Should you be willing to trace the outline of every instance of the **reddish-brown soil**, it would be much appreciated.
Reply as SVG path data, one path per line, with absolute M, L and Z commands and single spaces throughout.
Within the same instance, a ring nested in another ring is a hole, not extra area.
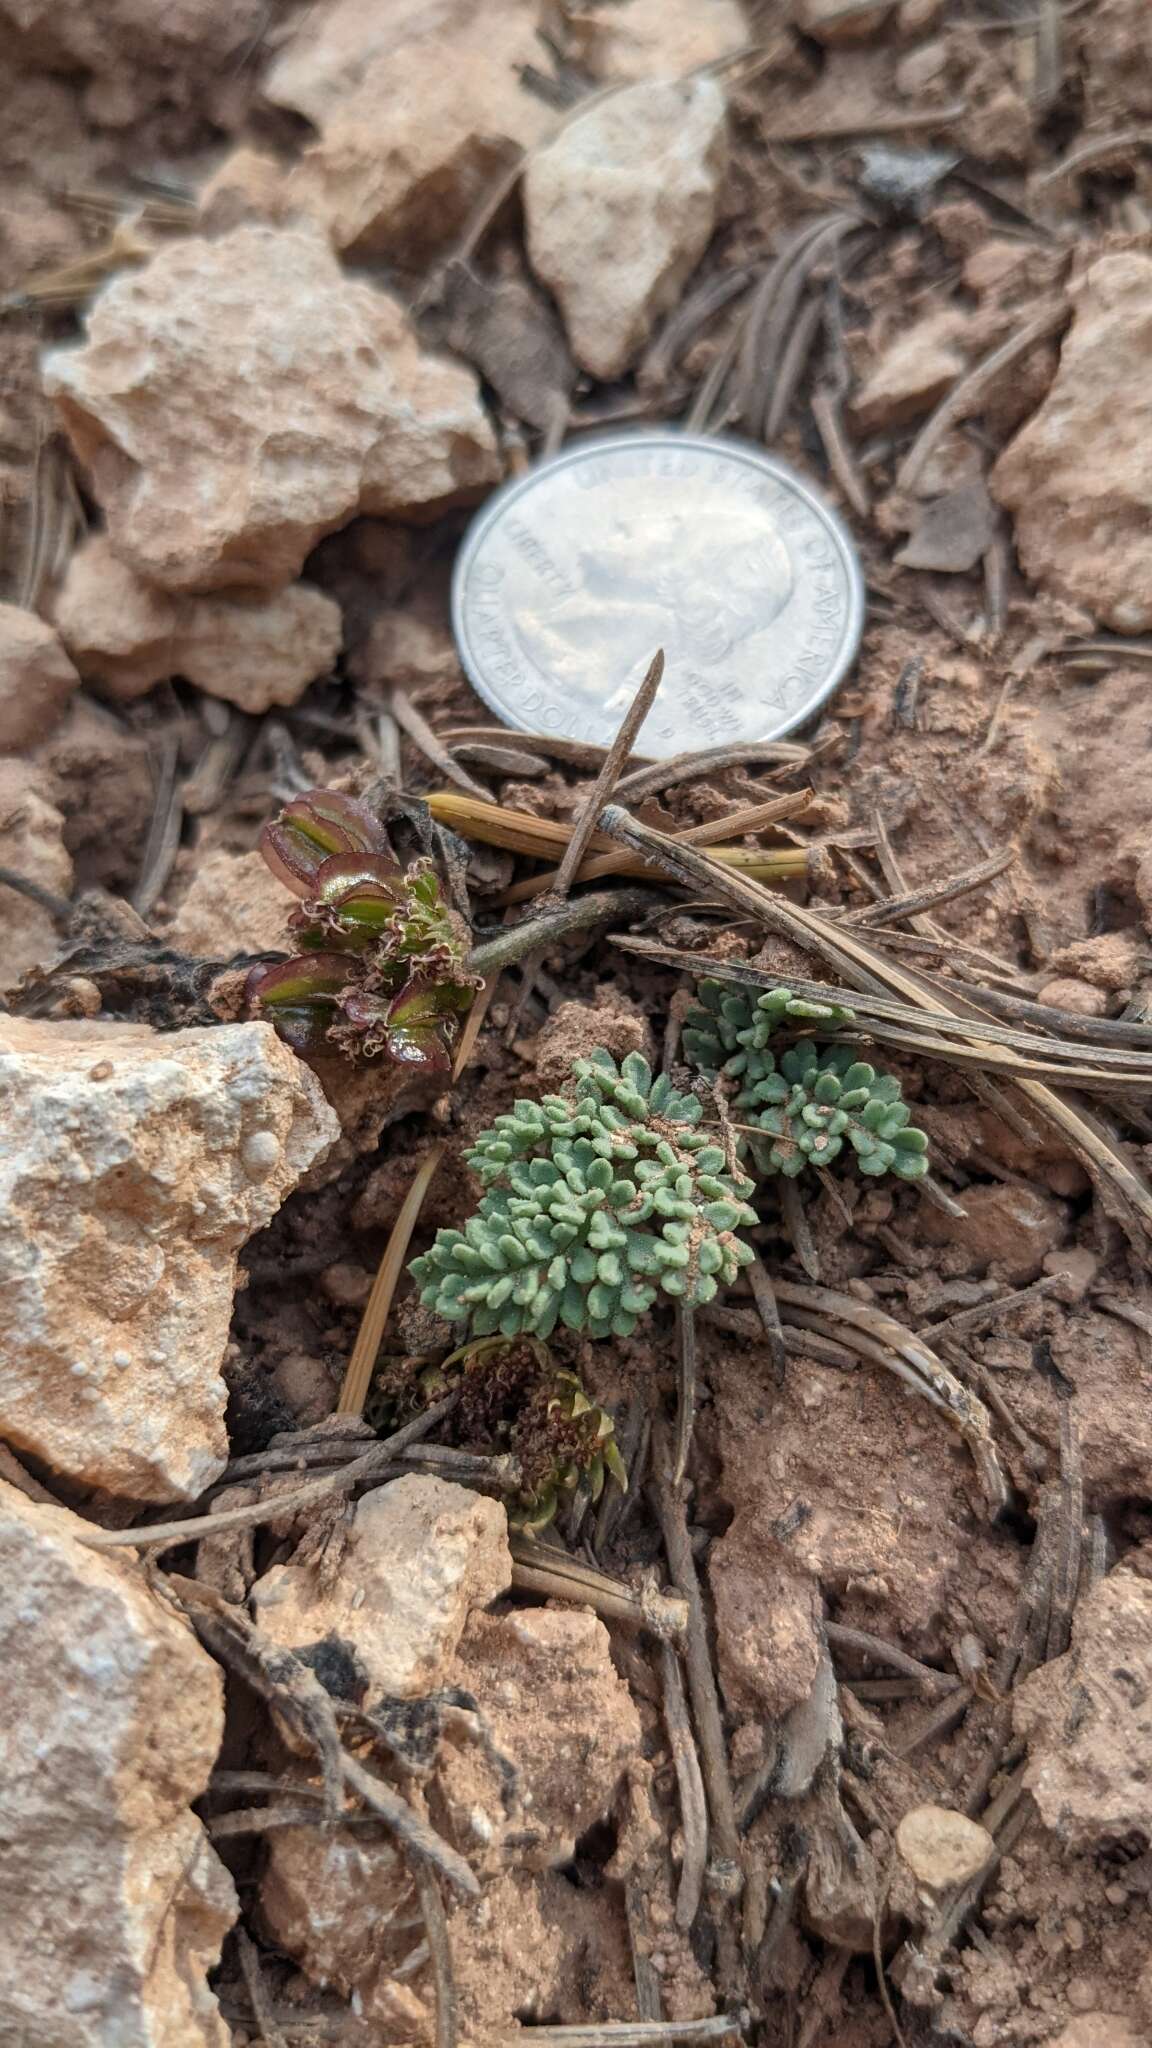
M 743 1947 L 713 1893 L 689 1942 L 672 1918 L 681 1827 L 654 1644 L 614 1628 L 613 1651 L 639 1718 L 629 1791 L 615 1821 L 578 1841 L 565 1868 L 536 1869 L 508 1837 L 484 1906 L 451 1916 L 465 2039 L 494 2044 L 531 2025 L 634 2020 L 639 1980 L 669 2021 L 742 2008 L 750 2039 L 805 2048 L 880 2048 L 894 2039 L 893 2000 L 908 2043 L 966 2048 L 1130 2048 L 1152 2039 L 1149 1801 L 1116 1786 L 1144 1718 L 1123 1685 L 1102 1706 L 1097 1784 L 1073 1834 L 1025 1790 L 989 1884 L 934 1951 L 941 1903 L 897 1867 L 893 1830 L 905 1811 L 929 1801 L 983 1815 L 1074 1732 L 1054 1711 L 1013 1721 L 1011 1640 L 1029 1627 L 1041 1550 L 1084 1526 L 1083 1575 L 1028 1666 L 1077 1650 L 1092 1582 L 1107 1570 L 1133 1602 L 1152 1576 L 1152 1296 L 1149 1253 L 1050 1131 L 1024 1137 L 949 1064 L 893 1055 L 958 1218 L 907 1186 L 844 1181 L 804 1196 L 822 1284 L 919 1332 L 992 1404 L 1011 1500 L 990 1520 L 965 1443 L 895 1376 L 790 1329 L 782 1384 L 762 1335 L 702 1319 L 689 1515 L 738 1806 L 760 1776 L 745 1840 Z M 969 363 L 984 358 L 1099 253 L 1152 249 L 1152 50 L 1144 0 L 1015 9 L 906 0 L 859 16 L 860 39 L 833 48 L 789 25 L 783 5 L 758 8 L 749 36 L 768 56 L 733 85 L 735 160 L 705 275 L 770 257 L 799 226 L 832 206 L 861 206 L 868 226 L 836 284 L 836 316 L 804 368 L 775 447 L 839 501 L 860 542 L 872 602 L 858 665 L 813 734 L 815 758 L 794 776 L 740 763 L 681 784 L 639 806 L 647 822 L 678 831 L 809 781 L 816 797 L 796 836 L 865 838 L 821 861 L 808 901 L 831 916 L 862 910 L 878 894 L 928 887 L 1009 848 L 1013 863 L 987 885 L 933 911 L 940 947 L 892 952 L 1094 1019 L 1152 1018 L 1152 729 L 1147 641 L 1085 670 L 1068 665 L 1065 642 L 1097 633 L 1092 617 L 1022 578 L 1007 528 L 970 573 L 938 574 L 895 562 L 919 510 L 896 490 L 896 470 L 928 408 L 896 416 L 851 443 L 871 501 L 867 518 L 847 505 L 812 417 L 811 398 L 839 378 L 848 402 L 911 321 L 952 315 Z M 0 597 L 46 612 L 82 517 L 99 517 L 59 443 L 36 377 L 40 349 L 78 338 L 88 296 L 80 284 L 48 291 L 41 275 L 80 262 L 161 183 L 191 197 L 232 144 L 295 147 L 295 123 L 261 101 L 262 72 L 297 20 L 278 5 L 208 81 L 169 47 L 100 79 L 58 43 L 15 34 L 0 0 L 5 121 L 0 143 L 0 503 L 5 541 Z M 502 982 L 457 1091 L 388 1120 L 369 1079 L 353 1136 L 246 1249 L 227 1365 L 234 1454 L 331 1413 L 375 1268 L 422 1156 L 448 1140 L 417 1238 L 469 1213 L 468 1142 L 517 1096 L 562 1085 L 573 1060 L 597 1044 L 659 1056 L 681 976 L 584 937 L 550 953 L 522 1010 L 516 972 Z M 460 675 L 448 631 L 447 578 L 463 512 L 423 529 L 363 519 L 320 543 L 305 572 L 344 607 L 344 661 L 292 711 L 253 722 L 206 809 L 192 806 L 148 921 L 187 952 L 218 959 L 266 943 L 267 891 L 223 856 L 251 853 L 262 820 L 300 779 L 368 781 L 368 690 L 398 683 L 437 732 L 494 722 Z M 200 766 L 219 710 L 180 680 L 114 708 L 89 690 L 18 772 L 61 816 L 74 889 L 130 896 L 147 865 L 157 782 Z M 262 1850 L 247 1843 L 232 1861 L 288 2040 L 424 2041 L 427 2007 L 401 1984 L 361 2025 L 268 1937 L 259 1907 Z M 676 1398 L 672 1318 L 661 1315 L 612 1346 L 559 1334 L 555 1355 L 612 1414 L 629 1459 Z M 931 459 L 934 491 L 981 476 L 1051 387 L 1059 351 L 1049 338 L 987 390 L 980 412 L 947 431 Z M 577 414 L 682 419 L 730 331 L 722 312 L 669 373 L 578 393 Z M 560 1521 L 558 1538 L 616 1576 L 670 1575 L 643 1484 L 619 1516 Z M 568 822 L 591 784 L 553 760 L 504 771 L 480 756 L 467 765 L 501 806 Z M 948 160 L 918 205 L 885 208 L 867 161 L 881 141 Z M 669 944 L 748 956 L 763 938 L 691 904 L 663 921 Z M 478 922 L 499 925 L 498 894 L 533 866 L 476 846 L 467 873 Z M 383 1341 L 386 1366 L 445 1342 L 404 1283 Z M 952 1726 L 912 1677 L 838 1631 L 861 1631 L 961 1685 Z M 830 1653 L 840 1693 L 803 1784 L 782 1790 L 813 1731 L 799 1722 Z M 227 1763 L 284 1761 L 250 1699 L 229 1726 Z M 1136 1171 L 1152 1169 L 1149 1107 L 1103 1103 Z M 521 222 L 514 206 L 500 213 L 477 263 L 523 274 Z M 771 1271 L 796 1286 L 805 1276 L 772 1204 L 756 1239 Z M 236 1957 L 227 1949 L 218 1990 L 241 2044 L 258 2038 Z M 45 911 L 15 898 L 21 969 L 52 939 Z M 1059 185 L 1045 177 L 1077 148 L 1134 130 L 1129 142 Z M 405 736 L 403 788 L 424 795 L 444 779 Z M 1082 1504 L 1059 1505 L 1062 1432 L 1080 1460 Z M 0 817 L 11 859 L 31 828 L 5 782 Z M 454 1757 L 450 1812 L 488 1766 Z M 780 974 L 822 971 L 773 940 L 763 956 Z M 504 414 L 513 461 L 541 438 Z M 86 1015 L 101 994 L 81 978 L 61 1000 Z M 881 826 L 900 870 L 886 882 L 873 850 Z M 277 1531 L 257 1537 L 261 1563 L 286 1553 Z M 373 271 L 411 296 L 422 279 Z M 469 1654 L 491 1662 L 484 1623 Z

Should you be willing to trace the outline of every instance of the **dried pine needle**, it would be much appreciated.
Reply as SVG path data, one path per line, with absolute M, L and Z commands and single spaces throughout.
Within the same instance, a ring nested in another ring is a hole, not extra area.
M 754 833 L 803 812 L 813 800 L 814 792 L 810 787 L 753 805 L 745 806 L 725 816 L 677 833 L 675 837 L 682 843 L 708 846 Z M 496 900 L 500 908 L 535 898 L 553 885 L 560 870 L 551 870 L 516 884 Z M 619 850 L 609 854 L 594 855 L 582 862 L 577 879 L 587 881 L 618 871 Z M 801 852 L 805 849 L 786 849 L 790 852 Z M 773 855 L 785 849 L 772 849 Z
M 464 837 L 537 859 L 559 864 L 571 836 L 570 826 L 453 792 L 435 792 L 426 799 L 433 819 Z M 734 846 L 714 847 L 712 857 L 726 866 L 762 880 L 778 881 L 806 877 L 809 855 L 806 848 L 759 849 Z M 582 883 L 610 873 L 661 879 L 661 869 L 620 848 L 601 831 L 591 834 L 589 855 L 573 880 Z M 534 888 L 510 892 L 505 900 L 510 902 L 538 892 Z M 543 877 L 540 885 L 547 887 L 550 878 Z

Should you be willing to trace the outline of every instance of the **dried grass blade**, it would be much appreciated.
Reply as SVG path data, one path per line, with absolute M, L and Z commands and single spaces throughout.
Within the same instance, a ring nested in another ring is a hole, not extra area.
M 147 918 L 167 883 L 178 851 L 184 816 L 182 794 L 178 781 L 179 757 L 179 739 L 176 733 L 168 733 L 162 741 L 154 806 L 139 879 L 131 899 L 132 908 L 143 918 Z
M 1105 1207 L 1138 1243 L 1152 1237 L 1152 1189 L 1135 1169 L 1114 1137 L 1083 1104 L 1073 1101 L 1021 1069 L 1021 1064 L 1005 1063 L 1017 1088 L 1044 1121 L 1054 1128 L 1093 1179 Z M 757 904 L 752 913 L 803 947 L 806 943 L 839 968 L 851 985 L 873 993 L 888 986 L 908 994 L 939 1025 L 947 1018 L 970 1029 L 981 1021 L 977 1007 L 959 994 L 952 999 L 956 1007 L 950 1011 L 929 996 L 922 984 L 870 949 L 850 940 L 842 947 L 838 931 L 811 912 L 789 904 L 739 877 L 724 877 L 729 897 L 745 908 Z M 940 1044 L 936 1055 L 949 1060 L 955 1056 L 951 1046 Z M 931 1053 L 934 1047 L 926 1043 L 917 1049 Z
M 495 2048 L 527 2048 L 532 2041 L 540 2041 L 547 2048 L 670 2048 L 670 2044 L 703 2044 L 744 2036 L 744 2023 L 739 2016 L 723 2014 L 703 2019 L 689 2020 L 606 2022 L 587 2025 L 533 2025 L 499 2038 Z
M 690 1305 L 681 1301 L 676 1304 L 677 1352 L 677 1412 L 673 1454 L 672 1483 L 678 1488 L 683 1481 L 689 1460 L 695 1417 L 697 1390 L 697 1348 L 694 1310 Z
M 583 1563 L 563 1551 L 514 1534 L 509 1538 L 513 1561 L 513 1584 L 529 1591 L 585 1604 L 604 1616 L 653 1633 L 658 1639 L 679 1642 L 685 1638 L 688 1616 L 684 1598 L 645 1586 L 639 1593 L 630 1585 Z
M 488 976 L 475 998 L 467 1016 L 453 1063 L 452 1082 L 458 1081 L 468 1064 L 483 1026 L 500 977 L 498 971 Z
M 616 793 L 617 801 L 627 800 L 633 803 L 684 781 L 731 766 L 771 765 L 781 769 L 802 769 L 823 750 L 785 741 L 749 741 L 690 751 L 635 770 L 618 783 Z
M 657 649 L 628 709 L 592 788 L 583 804 L 573 826 L 554 886 L 556 895 L 563 897 L 572 885 L 593 836 L 599 812 L 612 794 L 636 738 L 652 707 L 664 675 L 665 659 L 663 649 Z
M 235 1929 L 236 1946 L 242 1973 L 251 2004 L 259 2041 L 263 2044 L 263 2048 L 287 2048 L 286 2038 L 275 2022 L 274 2007 L 263 1978 L 259 1954 L 245 1928 L 241 1925 Z
M 329 1494 L 348 1492 L 363 1480 L 379 1480 L 388 1475 L 403 1448 L 411 1445 L 438 1425 L 456 1407 L 459 1396 L 455 1392 L 418 1416 L 387 1440 L 374 1440 L 367 1451 L 289 1493 L 272 1493 L 257 1502 L 216 1513 L 204 1512 L 181 1520 L 120 1529 L 87 1528 L 77 1539 L 86 1547 L 98 1550 L 132 1547 L 161 1550 L 235 1529 L 277 1520 Z
M 588 772 L 597 772 L 607 750 L 594 743 L 573 741 L 551 734 L 521 732 L 517 728 L 517 737 L 520 743 L 538 752 Z M 494 742 L 498 745 L 508 745 L 509 727 L 462 725 L 444 728 L 436 735 L 445 745 L 454 746 L 462 742 Z M 646 758 L 639 755 L 638 762 Z
M 845 922 L 872 929 L 881 925 L 917 916 L 985 885 L 1013 865 L 1016 857 L 1014 850 L 1008 849 L 947 880 L 896 896 L 847 914 Z
M 462 1896 L 474 1897 L 480 1894 L 480 1884 L 464 1858 L 433 1829 L 400 1794 L 346 1751 L 342 1751 L 340 1761 L 341 1774 L 347 1787 L 358 1795 L 392 1830 L 410 1854 L 442 1874 Z
M 426 1863 L 417 1862 L 414 1874 L 432 1967 L 436 2013 L 435 2048 L 456 2048 L 458 2038 L 456 1989 L 448 1924 L 438 1878 Z
M 363 1411 L 389 1311 L 420 1210 L 446 1150 L 442 1142 L 432 1147 L 418 1170 L 397 1217 L 378 1268 L 342 1384 L 336 1412 L 345 1415 L 359 1415 Z

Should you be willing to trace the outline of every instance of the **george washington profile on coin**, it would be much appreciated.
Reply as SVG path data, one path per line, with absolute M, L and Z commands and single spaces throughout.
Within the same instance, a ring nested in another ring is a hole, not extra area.
M 804 721 L 828 696 L 856 653 L 863 618 L 863 587 L 852 541 L 840 521 L 803 479 L 764 451 L 737 441 L 663 431 L 583 440 L 507 485 L 478 513 L 456 559 L 452 618 L 464 667 L 479 694 L 514 728 L 605 745 L 610 743 L 657 647 L 665 650 L 665 677 L 641 735 L 642 752 L 657 757 L 712 744 L 776 738 Z
M 524 607 L 516 618 L 516 633 L 525 655 L 535 668 L 575 692 L 587 692 L 600 667 L 600 649 L 610 643 L 618 678 L 608 697 L 596 687 L 596 701 L 607 712 L 627 705 L 657 646 L 664 648 L 667 672 L 687 675 L 721 670 L 752 637 L 768 633 L 790 597 L 794 578 L 788 548 L 763 511 L 723 515 L 704 529 L 685 512 L 658 507 L 639 523 L 617 515 L 603 534 L 576 552 L 578 591 L 535 609 Z

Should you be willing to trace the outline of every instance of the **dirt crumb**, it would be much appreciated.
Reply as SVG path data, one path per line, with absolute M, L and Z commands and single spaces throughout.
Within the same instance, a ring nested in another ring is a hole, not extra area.
M 635 1050 L 651 1060 L 654 1054 L 653 1035 L 648 1021 L 636 1002 L 609 986 L 598 987 L 592 1004 L 573 1001 L 561 1003 L 537 1036 L 535 1053 L 537 1073 L 542 1088 L 556 1093 L 570 1082 L 574 1060 L 588 1057 L 596 1048 L 604 1048 L 618 1060 Z

